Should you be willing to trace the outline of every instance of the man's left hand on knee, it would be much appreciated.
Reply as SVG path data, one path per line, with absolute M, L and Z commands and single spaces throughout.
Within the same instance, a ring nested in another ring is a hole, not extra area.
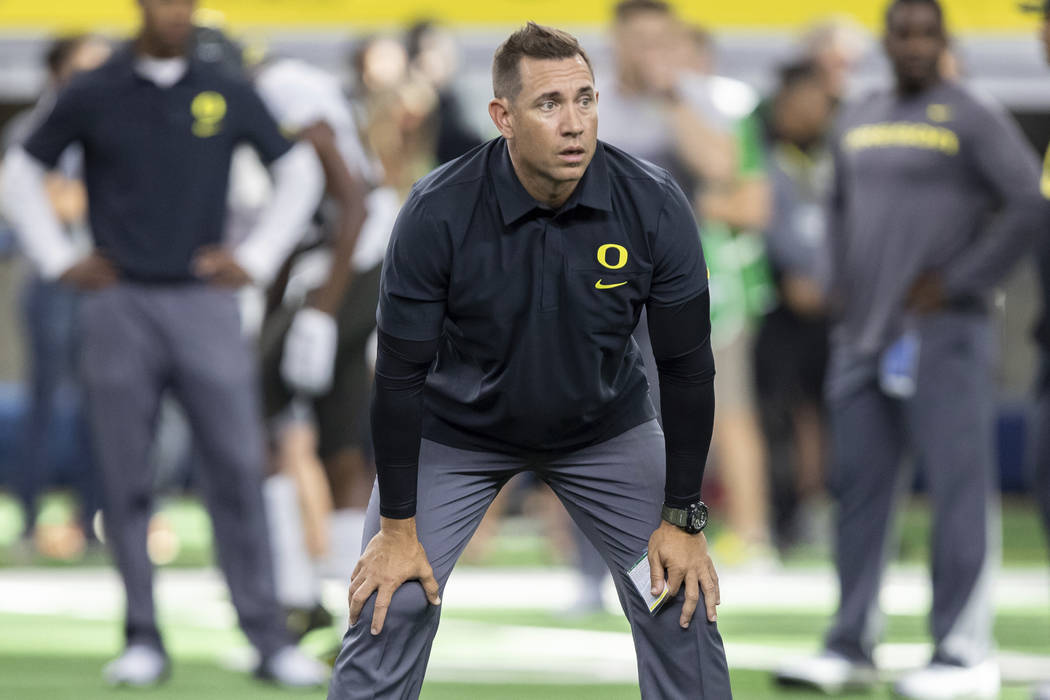
M 716 606 L 720 603 L 720 597 L 717 574 L 708 553 L 706 537 L 703 533 L 690 534 L 667 522 L 662 522 L 650 538 L 648 552 L 651 573 L 652 593 L 657 596 L 663 588 L 666 579 L 669 595 L 675 596 L 684 583 L 686 593 L 680 619 L 680 626 L 687 628 L 699 603 L 701 588 L 706 607 L 707 619 L 712 622 L 717 620 Z
M 419 580 L 430 605 L 440 605 L 439 585 L 435 578 L 426 554 L 418 538 L 414 517 L 402 520 L 384 518 L 381 521 L 381 529 L 367 545 L 356 566 L 351 578 L 349 596 L 351 626 L 356 624 L 368 599 L 375 592 L 376 596 L 370 632 L 375 636 L 381 632 L 394 594 L 407 580 Z

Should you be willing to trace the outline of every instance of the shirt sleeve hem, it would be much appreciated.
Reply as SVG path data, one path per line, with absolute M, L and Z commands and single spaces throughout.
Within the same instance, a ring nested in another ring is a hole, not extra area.
M 382 505 L 380 507 L 380 516 L 389 519 L 404 520 L 412 518 L 416 515 L 416 504 L 414 503 L 409 506 L 392 507 L 388 508 Z
M 647 306 L 663 308 L 677 306 L 685 303 L 701 295 L 709 290 L 709 285 L 706 281 L 694 291 L 685 293 L 678 295 L 670 301 L 666 301 L 662 299 L 658 300 L 651 297 L 647 302 Z

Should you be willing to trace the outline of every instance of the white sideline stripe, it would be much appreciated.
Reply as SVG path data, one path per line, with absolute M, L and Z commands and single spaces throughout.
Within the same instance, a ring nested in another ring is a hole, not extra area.
M 472 569 L 463 567 L 453 572 L 444 595 L 445 604 L 460 608 L 485 609 L 564 609 L 573 603 L 580 582 L 572 569 L 526 570 Z M 789 610 L 803 612 L 832 612 L 838 597 L 837 581 L 831 566 L 801 570 L 791 569 L 766 572 L 727 569 L 719 570 L 722 610 Z M 891 567 L 880 596 L 883 609 L 887 614 L 926 615 L 932 602 L 929 576 L 925 568 L 912 566 Z M 1044 567 L 1004 570 L 996 579 L 994 600 L 997 611 L 1026 610 L 1047 606 L 1050 588 L 1050 571 Z M 620 610 L 611 579 L 607 578 L 603 592 L 606 608 L 613 612 Z
M 494 624 L 446 617 L 435 642 L 428 677 L 437 680 L 479 682 L 637 683 L 634 649 L 629 633 Z M 118 576 L 110 569 L 67 570 L 11 569 L 0 572 L 0 611 L 102 620 L 116 620 L 123 611 L 123 596 Z M 465 569 L 455 572 L 445 592 L 445 605 L 451 609 L 510 609 L 561 610 L 573 601 L 576 576 L 569 570 L 527 571 Z M 828 610 L 835 597 L 829 582 L 830 572 L 819 570 L 770 574 L 730 572 L 721 575 L 724 615 L 736 610 L 804 611 L 807 603 L 815 609 Z M 206 628 L 228 629 L 236 624 L 225 587 L 216 570 L 160 570 L 157 577 L 157 602 L 163 614 Z M 799 646 L 726 642 L 730 668 L 771 671 L 786 661 L 814 652 L 814 640 L 800 640 Z M 1046 570 L 1010 570 L 999 581 L 999 609 L 1044 607 L 1049 584 Z M 1050 678 L 1050 657 L 1003 652 L 999 657 L 1005 682 L 1027 683 Z M 924 664 L 930 656 L 929 644 L 884 644 L 877 650 L 878 663 L 889 675 Z M 883 595 L 915 595 L 923 586 L 922 571 L 895 570 Z M 332 581 L 325 592 L 337 607 L 346 599 L 342 585 Z
M 516 682 L 541 682 L 548 679 L 569 683 L 637 683 L 633 643 L 628 633 L 501 625 L 459 620 L 444 621 L 434 644 L 427 677 L 436 680 L 460 680 Z M 730 669 L 774 671 L 788 661 L 816 653 L 816 648 L 725 642 L 726 654 Z M 931 656 L 931 644 L 882 644 L 875 655 L 882 674 L 888 681 L 903 672 L 923 666 Z M 1004 682 L 1026 684 L 1050 679 L 1050 657 L 1004 651 L 998 657 Z
M 0 611 L 109 619 L 123 610 L 123 594 L 118 575 L 110 568 L 65 570 L 45 569 L 0 569 Z M 499 569 L 462 567 L 454 572 L 443 595 L 447 609 L 529 610 L 563 611 L 573 603 L 580 583 L 573 569 Z M 829 567 L 764 573 L 729 570 L 720 571 L 721 611 L 787 610 L 796 612 L 831 613 L 838 596 L 833 570 Z M 156 577 L 156 598 L 164 611 L 207 611 L 207 618 L 216 626 L 226 626 L 232 618 L 223 581 L 215 569 L 160 569 Z M 1040 609 L 1047 607 L 1050 573 L 1046 568 L 1006 569 L 996 578 L 995 605 L 998 612 Z M 889 614 L 926 615 L 930 604 L 930 584 L 925 570 L 919 567 L 893 567 L 886 579 L 881 596 L 883 610 Z M 345 605 L 346 583 L 328 581 L 325 585 L 325 600 L 336 610 Z M 607 610 L 620 611 L 610 579 L 603 592 Z

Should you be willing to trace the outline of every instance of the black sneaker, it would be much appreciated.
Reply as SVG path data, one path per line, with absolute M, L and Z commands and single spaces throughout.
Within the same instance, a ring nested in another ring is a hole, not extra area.
M 312 631 L 329 627 L 333 624 L 333 616 L 318 602 L 313 608 L 285 608 L 285 626 L 296 642 L 300 641 L 305 635 Z

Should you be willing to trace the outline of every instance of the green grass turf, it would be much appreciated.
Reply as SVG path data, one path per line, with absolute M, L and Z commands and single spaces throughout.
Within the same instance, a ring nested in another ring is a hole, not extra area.
M 15 700 L 100 700 L 131 695 L 106 688 L 99 677 L 102 664 L 119 650 L 119 625 L 114 621 L 73 619 L 59 616 L 0 614 L 0 698 Z M 263 700 L 290 695 L 252 679 L 248 674 L 223 668 L 223 660 L 246 643 L 235 629 L 205 629 L 174 619 L 164 619 L 168 647 L 175 661 L 172 678 L 164 686 L 139 695 L 157 700 L 182 699 Z M 514 683 L 427 681 L 422 697 L 428 700 L 480 698 L 551 700 L 582 698 L 638 698 L 637 688 L 626 684 L 552 684 L 539 677 L 536 683 Z M 769 641 L 782 645 L 811 646 L 826 620 L 821 617 L 778 612 L 737 615 L 720 621 L 724 634 L 738 643 Z M 1002 649 L 1030 651 L 1050 651 L 1046 641 L 1048 622 L 1046 614 L 1000 616 L 997 632 Z M 768 698 L 817 699 L 818 694 L 775 688 L 766 672 L 736 670 L 731 674 L 736 697 L 745 700 Z M 501 624 L 555 627 L 570 625 L 548 613 L 484 611 L 446 611 L 446 617 Z M 890 637 L 906 642 L 921 634 L 922 619 L 896 616 L 890 620 Z M 624 622 L 612 614 L 579 619 L 574 627 L 625 632 Z M 1028 698 L 1026 688 L 1006 688 L 1001 697 L 1010 700 Z M 843 698 L 889 697 L 885 686 L 870 694 L 848 695 Z M 317 650 L 332 641 L 332 637 L 312 637 L 308 643 Z M 295 693 L 291 696 L 322 697 L 323 693 Z
M 0 693 L 11 700 L 111 700 L 115 698 L 140 697 L 152 700 L 263 700 L 270 698 L 323 697 L 323 691 L 284 691 L 259 682 L 245 674 L 226 671 L 206 661 L 181 660 L 176 664 L 172 677 L 166 684 L 148 691 L 116 691 L 105 686 L 100 679 L 99 668 L 103 659 L 91 656 L 66 657 L 59 660 L 52 657 L 21 655 L 4 655 L 0 660 Z M 462 683 L 426 681 L 421 696 L 425 700 L 458 700 L 477 699 L 510 700 L 636 700 L 639 696 L 637 688 L 626 684 L 583 685 Z M 734 695 L 739 700 L 762 700 L 766 698 L 783 698 L 807 700 L 825 697 L 820 694 L 776 688 L 766 673 L 740 671 L 731 673 Z M 1021 687 L 1004 688 L 1000 697 L 1004 700 L 1028 700 L 1029 691 Z M 888 688 L 882 687 L 870 693 L 837 696 L 845 700 L 853 700 L 889 697 Z
M 1047 548 L 1041 523 L 1030 499 L 1011 497 L 1003 501 L 1003 561 L 1006 566 L 1045 565 L 1047 561 Z M 178 537 L 180 546 L 177 558 L 169 565 L 177 567 L 199 567 L 213 563 L 211 528 L 206 512 L 192 496 L 164 499 L 159 507 Z M 510 525 L 501 529 L 480 565 L 506 567 L 510 566 L 531 567 L 559 564 L 549 543 L 536 527 L 521 529 L 521 521 L 511 521 Z M 13 565 L 66 566 L 84 563 L 98 565 L 108 562 L 102 550 L 91 550 L 81 562 L 62 562 L 36 556 L 26 560 L 24 553 L 17 553 L 16 542 L 22 521 L 19 507 L 9 495 L 0 492 L 0 567 Z M 929 556 L 930 526 L 929 510 L 923 498 L 913 498 L 901 513 L 899 523 L 900 543 L 897 561 L 907 563 L 927 563 Z M 45 496 L 40 522 L 62 522 L 69 519 L 73 500 L 61 491 Z M 826 565 L 828 553 L 823 547 L 801 547 L 789 555 L 785 563 L 791 566 Z M 719 536 L 719 525 L 716 521 L 710 528 L 709 539 L 713 541 Z

